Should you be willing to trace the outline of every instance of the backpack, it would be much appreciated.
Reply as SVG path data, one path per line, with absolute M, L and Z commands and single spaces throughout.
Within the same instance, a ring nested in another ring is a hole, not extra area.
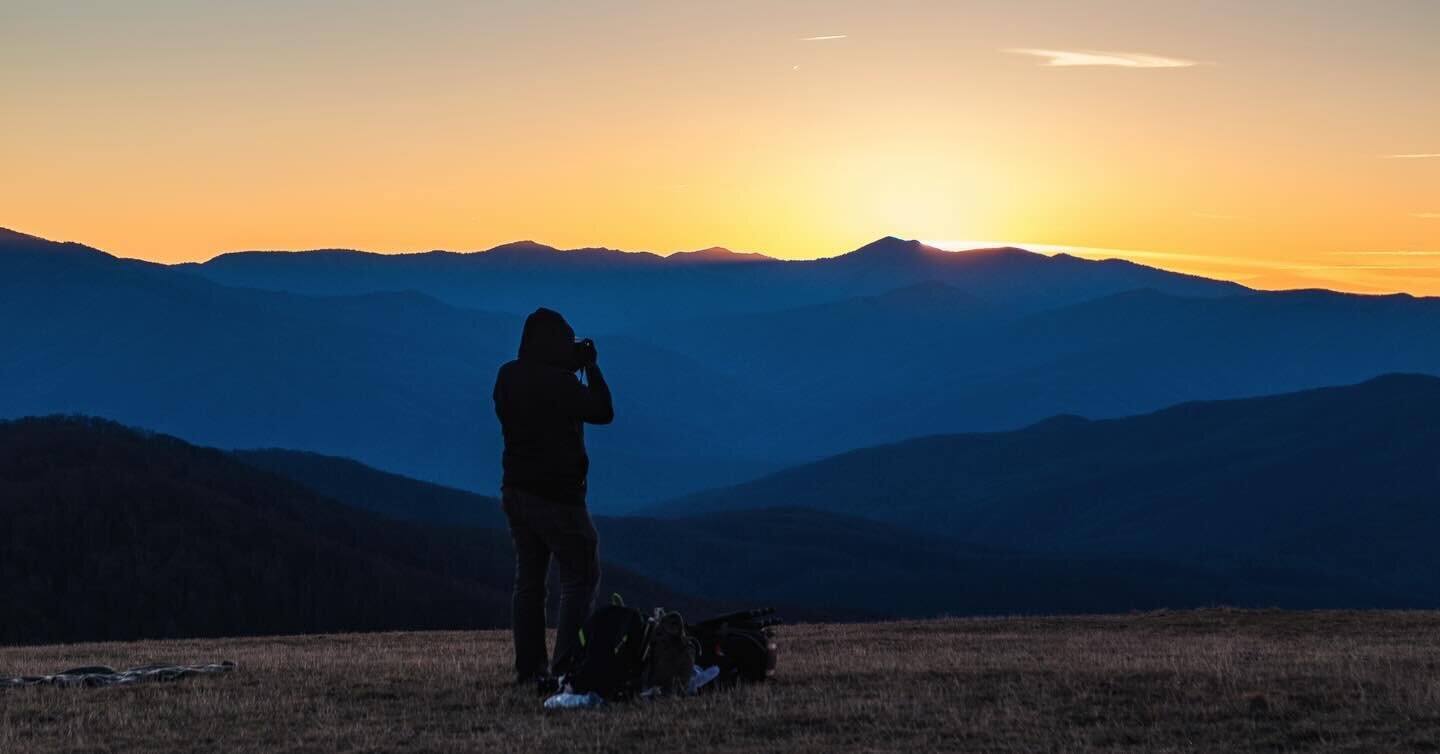
M 732 686 L 740 682 L 760 683 L 765 681 L 775 673 L 777 648 L 771 628 L 781 622 L 773 616 L 774 608 L 766 608 L 720 616 L 689 626 L 690 633 L 698 641 L 700 648 L 696 662 L 701 667 L 719 666 L 720 674 L 708 688 Z
M 658 689 L 659 693 L 682 695 L 689 691 L 697 655 L 697 645 L 689 634 L 683 617 L 678 613 L 657 608 L 649 623 L 640 688 L 647 690 Z
M 639 610 L 626 607 L 616 594 L 612 599 L 614 603 L 594 610 L 584 623 L 578 638 L 578 644 L 564 664 L 563 680 L 574 692 L 582 694 L 592 692 L 606 699 L 624 698 L 636 692 L 640 678 L 646 641 L 646 622 Z

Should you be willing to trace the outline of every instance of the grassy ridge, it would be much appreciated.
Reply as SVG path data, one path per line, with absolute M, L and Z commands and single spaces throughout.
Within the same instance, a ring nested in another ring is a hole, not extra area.
M 0 751 L 317 751 L 748 751 L 925 750 L 1032 751 L 1105 749 L 1138 751 L 1431 750 L 1440 738 L 1440 672 L 1434 648 L 1440 636 L 1440 613 L 1309 613 L 1215 610 L 1080 618 L 976 619 L 848 625 L 800 625 L 782 628 L 780 673 L 775 683 L 724 695 L 564 713 L 544 713 L 536 697 L 507 687 L 509 642 L 506 632 L 390 633 L 0 648 L 0 674 L 41 673 L 78 665 L 235 659 L 241 668 L 234 674 L 164 685 L 92 690 L 23 689 L 0 696 Z

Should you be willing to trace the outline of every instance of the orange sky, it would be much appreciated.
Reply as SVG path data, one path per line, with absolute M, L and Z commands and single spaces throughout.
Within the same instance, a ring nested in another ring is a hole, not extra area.
M 887 234 L 960 244 L 967 240 L 1086 247 L 1152 264 L 1270 287 L 1308 286 L 1440 294 L 1440 6 L 1431 0 L 980 2 L 527 2 L 264 0 L 257 2 L 8 0 L 0 10 L 0 130 L 0 226 L 158 261 L 195 260 L 242 248 L 476 249 L 526 237 L 560 246 L 598 245 L 663 252 L 717 245 L 793 258 L 833 255 Z

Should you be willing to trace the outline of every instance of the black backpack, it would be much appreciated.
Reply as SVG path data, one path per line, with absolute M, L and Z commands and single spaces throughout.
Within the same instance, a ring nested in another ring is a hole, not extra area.
M 707 688 L 732 686 L 739 682 L 763 683 L 775 673 L 777 649 L 772 627 L 782 622 L 773 616 L 774 608 L 766 608 L 721 616 L 691 625 L 689 629 L 701 647 L 695 663 L 702 667 L 718 666 L 721 674 Z
M 593 692 L 607 699 L 624 698 L 637 692 L 643 663 L 647 623 L 640 611 L 624 606 L 616 597 L 615 604 L 601 607 L 592 612 L 583 625 L 574 651 L 563 664 L 564 681 L 577 693 Z

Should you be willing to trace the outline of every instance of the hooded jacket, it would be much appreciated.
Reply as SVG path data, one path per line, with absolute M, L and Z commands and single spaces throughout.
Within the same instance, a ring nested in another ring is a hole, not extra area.
M 614 419 L 610 392 L 597 365 L 586 366 L 587 387 L 576 376 L 574 332 L 559 313 L 541 307 L 526 318 L 517 359 L 501 366 L 492 395 L 504 437 L 503 486 L 525 489 L 558 501 L 584 504 L 589 460 L 584 445 L 583 423 L 606 424 Z

